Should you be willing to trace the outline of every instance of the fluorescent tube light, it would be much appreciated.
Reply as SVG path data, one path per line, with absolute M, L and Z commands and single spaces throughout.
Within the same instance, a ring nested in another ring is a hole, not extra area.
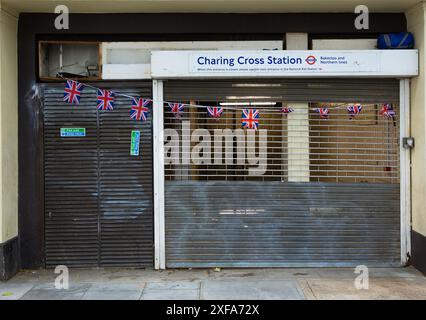
M 221 102 L 220 105 L 225 106 L 243 106 L 241 105 L 249 106 L 253 106 L 260 105 L 258 106 L 265 105 L 276 105 L 276 102 Z

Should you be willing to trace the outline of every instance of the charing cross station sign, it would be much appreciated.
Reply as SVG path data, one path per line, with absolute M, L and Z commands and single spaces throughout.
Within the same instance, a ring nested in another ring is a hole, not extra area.
M 383 77 L 416 76 L 418 72 L 418 50 L 362 50 L 340 51 L 311 50 L 301 51 L 270 50 L 254 51 L 187 51 L 153 51 L 151 58 L 151 77 L 155 79 L 184 78 L 203 78 L 268 77 L 363 77 L 370 76 Z

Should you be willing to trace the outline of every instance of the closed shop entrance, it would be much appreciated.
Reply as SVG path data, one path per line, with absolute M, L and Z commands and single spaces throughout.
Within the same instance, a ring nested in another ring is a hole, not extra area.
M 130 100 L 122 96 L 116 97 L 114 112 L 96 111 L 96 90 L 86 87 L 78 105 L 73 105 L 63 102 L 63 84 L 58 85 L 45 85 L 44 94 L 44 119 L 45 233 L 45 263 L 47 267 L 54 267 L 60 264 L 72 267 L 122 266 L 133 267 L 153 266 L 152 155 L 152 132 L 151 117 L 146 121 L 134 121 L 129 118 Z M 113 87 L 122 93 L 134 96 L 151 97 L 151 81 L 127 86 Z M 140 131 L 140 151 L 138 156 L 130 155 L 131 130 Z
M 385 79 L 245 79 L 241 80 L 164 80 L 164 101 L 180 101 L 186 104 L 178 118 L 166 103 L 164 109 L 165 145 L 165 258 L 167 267 L 348 266 L 363 264 L 370 266 L 395 266 L 401 264 L 400 203 L 399 80 Z M 242 128 L 243 109 L 255 111 L 259 114 L 257 130 Z M 211 117 L 205 106 L 225 108 L 219 120 Z

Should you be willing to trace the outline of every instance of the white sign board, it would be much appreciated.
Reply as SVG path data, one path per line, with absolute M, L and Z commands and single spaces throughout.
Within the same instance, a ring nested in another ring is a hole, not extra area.
M 418 75 L 418 50 L 367 50 L 345 51 L 284 51 L 278 50 L 264 51 L 156 51 L 152 53 L 151 64 L 151 76 L 158 79 L 177 78 L 190 78 L 267 77 L 362 77 L 368 76 L 383 77 L 409 77 Z

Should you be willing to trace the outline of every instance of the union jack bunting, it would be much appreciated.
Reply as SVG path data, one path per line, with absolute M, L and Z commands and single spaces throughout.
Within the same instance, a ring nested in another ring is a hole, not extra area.
M 243 128 L 257 130 L 258 128 L 259 121 L 260 115 L 258 110 L 254 109 L 243 109 L 242 112 L 242 120 L 241 120 Z
M 217 107 L 209 107 L 208 105 L 207 110 L 209 114 L 209 115 L 217 120 L 220 118 L 224 110 L 223 108 Z
M 356 115 L 360 114 L 362 110 L 362 106 L 360 105 L 356 105 L 352 106 L 348 106 L 347 109 L 349 115 L 349 119 L 351 120 L 355 118 Z
M 383 105 L 379 113 L 381 115 L 385 116 L 387 118 L 392 118 L 396 116 L 396 114 L 393 108 L 392 104 L 389 104 L 387 103 Z
M 63 102 L 64 101 L 73 104 L 79 104 L 80 102 L 80 98 L 83 88 L 84 90 L 84 85 L 76 81 L 72 80 L 67 80 L 65 85 Z
M 169 102 L 168 105 L 170 110 L 176 118 L 180 118 L 182 112 L 183 112 L 185 105 L 183 104 L 177 103 L 173 103 Z
M 290 113 L 294 112 L 294 109 L 287 107 L 282 107 L 280 111 L 282 113 L 286 115 Z
M 97 104 L 97 109 L 100 110 L 111 110 L 111 112 L 114 108 L 114 104 L 115 94 L 111 91 L 102 89 L 98 89 Z
M 149 110 L 147 107 L 151 100 L 147 99 L 139 98 L 132 98 L 132 104 L 130 112 L 130 117 L 131 119 L 140 121 L 141 120 L 146 121 L 148 116 Z
M 328 119 L 329 115 L 329 109 L 327 108 L 317 108 L 314 110 L 315 112 L 320 114 L 321 119 Z

